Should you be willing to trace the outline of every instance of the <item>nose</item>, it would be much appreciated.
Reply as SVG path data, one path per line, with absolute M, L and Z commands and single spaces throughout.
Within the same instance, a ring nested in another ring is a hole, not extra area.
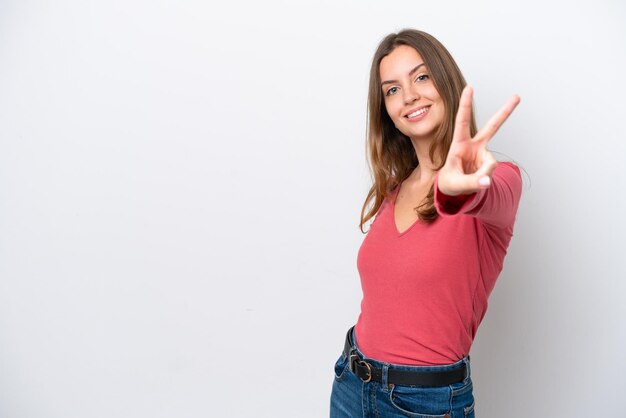
M 421 96 L 420 96 L 418 88 L 414 85 L 410 85 L 410 86 L 406 88 L 403 90 L 404 94 L 404 98 L 405 104 L 410 104 L 420 99 Z

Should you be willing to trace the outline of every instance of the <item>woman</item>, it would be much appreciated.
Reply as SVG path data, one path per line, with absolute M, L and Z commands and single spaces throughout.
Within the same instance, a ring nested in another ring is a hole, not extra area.
M 487 301 L 500 272 L 511 237 L 521 191 L 521 177 L 518 167 L 511 163 L 498 163 L 485 146 L 520 101 L 515 95 L 478 132 L 472 112 L 472 92 L 446 48 L 429 34 L 415 30 L 404 30 L 384 38 L 374 56 L 370 73 L 368 145 L 370 163 L 374 181 L 362 209 L 360 227 L 375 216 L 359 251 L 357 262 L 363 293 L 361 313 L 355 326 L 348 331 L 343 352 L 335 364 L 335 377 L 331 397 L 331 417 L 475 417 L 469 350 L 487 308 Z

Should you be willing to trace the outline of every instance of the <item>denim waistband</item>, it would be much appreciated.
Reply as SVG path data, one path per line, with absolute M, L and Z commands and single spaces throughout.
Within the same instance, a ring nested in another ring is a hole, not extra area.
M 389 363 L 370 358 L 364 355 L 360 350 L 357 343 L 354 327 L 352 327 L 350 331 L 352 351 L 357 354 L 363 359 L 375 367 L 383 368 L 383 367 L 397 370 L 408 371 L 413 371 L 417 372 L 422 371 L 445 371 L 459 369 L 465 364 L 466 368 L 466 374 L 465 381 L 471 376 L 470 365 L 470 356 L 469 354 L 453 363 L 440 365 L 404 365 Z

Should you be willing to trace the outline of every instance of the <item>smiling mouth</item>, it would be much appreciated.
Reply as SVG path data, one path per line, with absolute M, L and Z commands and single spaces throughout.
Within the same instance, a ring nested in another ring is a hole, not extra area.
M 430 106 L 426 106 L 424 107 L 419 109 L 405 116 L 408 119 L 414 119 L 418 118 L 423 115 L 429 110 Z

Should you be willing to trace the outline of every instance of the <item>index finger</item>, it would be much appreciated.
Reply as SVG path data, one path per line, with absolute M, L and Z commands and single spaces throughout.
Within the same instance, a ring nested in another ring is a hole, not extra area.
M 474 137 L 481 141 L 487 141 L 493 137 L 497 131 L 510 115 L 521 100 L 518 95 L 514 95 L 495 113 L 485 125 L 484 127 L 479 130 Z

